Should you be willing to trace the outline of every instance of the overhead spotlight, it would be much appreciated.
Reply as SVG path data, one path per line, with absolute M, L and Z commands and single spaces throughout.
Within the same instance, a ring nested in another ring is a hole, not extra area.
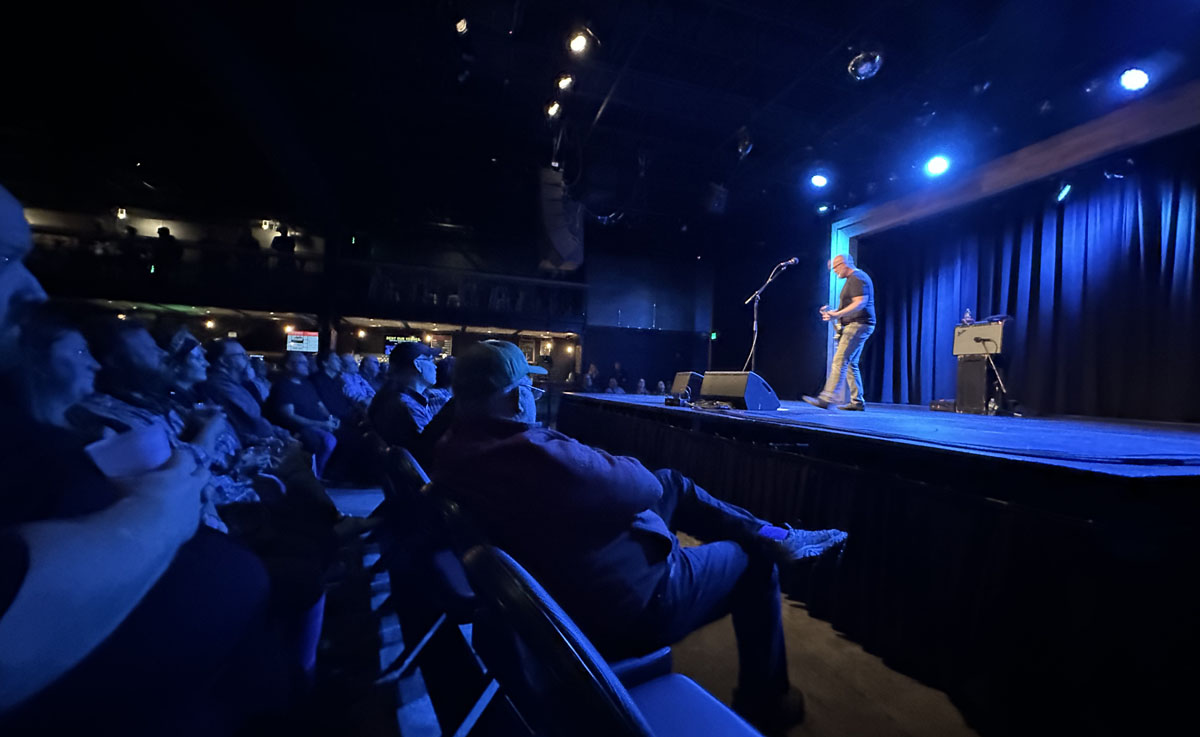
M 363 329 L 359 329 L 357 332 L 357 338 L 362 339 L 366 337 L 366 331 Z
M 1056 196 L 1056 202 L 1062 203 L 1069 195 L 1072 189 L 1072 185 L 1069 183 L 1063 183 Z
M 456 22 L 455 27 L 458 34 L 463 35 L 467 34 L 468 28 L 468 23 L 466 18 L 462 18 Z
M 290 333 L 294 331 L 294 326 L 290 324 L 286 325 L 285 325 L 283 329 L 285 333 Z
M 950 161 L 945 156 L 937 155 L 928 160 L 924 166 L 924 170 L 927 176 L 935 177 L 944 174 L 950 167 Z
M 576 54 L 581 54 L 585 52 L 590 43 L 587 31 L 582 29 L 571 36 L 568 45 L 570 50 Z
M 552 101 L 547 106 L 545 110 L 547 117 L 552 119 L 557 117 L 561 111 L 561 105 L 556 101 Z
M 204 324 L 207 329 L 213 329 L 217 326 L 216 325 L 215 321 L 211 320 L 207 320 Z
M 813 186 L 819 188 L 823 188 L 828 185 L 828 177 L 819 173 L 811 176 L 810 181 Z
M 1149 77 L 1147 73 L 1141 69 L 1136 67 L 1125 70 L 1120 76 L 1119 80 L 1122 87 L 1127 90 L 1132 91 L 1137 91 L 1146 87 L 1149 82 Z
M 569 90 L 573 85 L 575 80 L 571 74 L 561 74 L 556 81 L 557 87 L 561 90 Z
M 880 69 L 883 61 L 882 54 L 876 51 L 865 51 L 854 57 L 850 62 L 847 69 L 850 76 L 859 81 L 863 81 L 876 75 Z
M 125 208 L 117 208 L 116 212 L 116 216 L 119 220 L 123 220 L 127 219 L 127 213 Z

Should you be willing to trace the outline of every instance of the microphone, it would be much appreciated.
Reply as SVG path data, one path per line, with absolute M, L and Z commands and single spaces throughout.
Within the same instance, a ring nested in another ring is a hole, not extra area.
M 793 257 L 787 260 L 780 263 L 779 266 L 783 267 L 795 265 L 799 263 L 798 257 Z

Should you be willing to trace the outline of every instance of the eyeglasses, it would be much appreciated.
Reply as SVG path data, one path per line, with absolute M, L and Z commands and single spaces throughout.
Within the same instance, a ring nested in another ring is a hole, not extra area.
M 529 385 L 522 385 L 529 389 L 532 396 L 535 402 L 541 399 L 545 394 L 546 390 L 542 388 Z

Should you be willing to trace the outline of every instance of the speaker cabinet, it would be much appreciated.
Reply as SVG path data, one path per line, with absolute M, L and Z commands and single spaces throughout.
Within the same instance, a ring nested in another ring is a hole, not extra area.
M 984 355 L 963 355 L 958 357 L 955 409 L 957 413 L 988 414 L 989 385 L 988 366 Z
M 701 398 L 719 400 L 729 402 L 734 408 L 760 411 L 774 411 L 780 407 L 780 401 L 773 390 L 766 381 L 753 372 L 737 372 L 709 371 L 704 375 L 700 393 Z
M 683 371 L 676 374 L 670 389 L 670 394 L 674 396 L 681 396 L 688 401 L 693 401 L 699 397 L 703 378 L 701 374 L 695 372 Z

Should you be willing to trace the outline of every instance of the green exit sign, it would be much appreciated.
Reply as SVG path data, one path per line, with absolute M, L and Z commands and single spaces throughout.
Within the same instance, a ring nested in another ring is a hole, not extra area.
M 711 341 L 716 341 L 718 338 L 718 332 L 716 331 L 712 331 L 709 336 Z

